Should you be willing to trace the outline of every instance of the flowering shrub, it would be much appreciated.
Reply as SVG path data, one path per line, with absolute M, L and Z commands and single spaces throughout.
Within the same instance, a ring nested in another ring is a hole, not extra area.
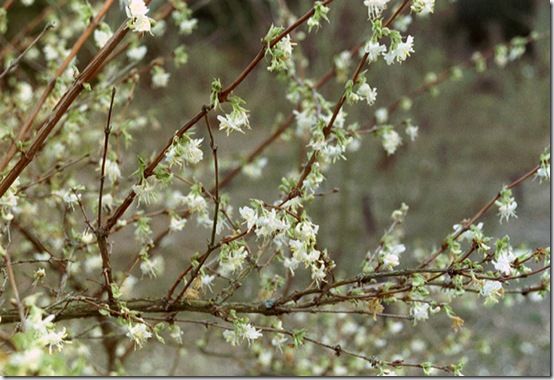
M 366 0 L 350 5 L 367 15 L 367 29 L 359 31 L 360 43 L 329 60 L 334 64 L 320 79 L 306 77 L 309 66 L 301 49 L 307 34 L 315 35 L 332 23 L 335 0 L 310 2 L 303 15 L 295 16 L 282 4 L 281 15 L 260 40 L 259 52 L 232 81 L 213 79 L 197 112 L 179 128 L 162 127 L 174 131 L 166 143 L 138 157 L 128 146 L 141 133 L 156 135 L 155 120 L 133 100 L 145 75 L 153 91 L 161 92 L 173 82 L 176 70 L 189 62 L 188 45 L 172 46 L 171 56 L 152 57 L 145 41 L 164 38 L 171 30 L 186 37 L 201 28 L 192 4 L 179 0 L 166 1 L 156 8 L 145 0 L 64 1 L 62 6 L 44 5 L 36 23 L 46 23 L 42 31 L 23 29 L 0 54 L 5 67 L 0 76 L 0 147 L 0 254 L 3 259 L 0 366 L 4 375 L 63 375 L 126 374 L 128 358 L 152 345 L 177 346 L 177 356 L 187 358 L 186 349 L 217 356 L 224 346 L 235 360 L 255 362 L 254 373 L 310 375 L 365 375 L 462 374 L 467 349 L 473 340 L 457 309 L 457 301 L 490 305 L 510 300 L 513 295 L 544 298 L 550 290 L 550 248 L 540 246 L 523 249 L 513 236 L 495 236 L 482 221 L 486 214 L 495 214 L 504 226 L 518 217 L 517 188 L 524 182 L 548 183 L 550 179 L 550 151 L 536 152 L 537 164 L 499 189 L 497 193 L 453 227 L 451 234 L 439 238 L 437 248 L 418 251 L 404 240 L 404 225 L 411 212 L 406 202 L 390 212 L 390 223 L 376 245 L 360 255 L 348 255 L 357 272 L 349 275 L 336 261 L 337 253 L 321 244 L 321 229 L 310 207 L 325 195 L 325 181 L 332 167 L 358 149 L 365 135 L 375 137 L 387 158 L 419 142 L 421 131 L 415 116 L 409 114 L 415 97 L 436 93 L 443 83 L 461 80 L 465 72 L 480 74 L 491 64 L 502 68 L 524 56 L 528 44 L 544 36 L 537 32 L 476 53 L 441 74 L 429 73 L 423 84 L 387 107 L 376 107 L 381 91 L 372 81 L 372 68 L 378 65 L 407 67 L 417 51 L 418 36 L 407 31 L 412 21 L 432 19 L 437 11 L 434 0 Z M 286 98 L 291 104 L 290 116 L 241 160 L 226 157 L 226 141 L 237 137 L 246 142 L 256 126 L 251 120 L 256 111 L 240 94 L 244 80 L 263 68 L 288 88 Z M 261 180 L 272 162 L 261 154 L 279 139 L 298 140 L 302 147 L 302 164 L 283 175 L 277 196 L 267 201 L 249 194 L 246 201 L 230 197 L 225 188 L 240 174 Z M 436 348 L 419 339 L 403 346 L 386 346 L 407 325 L 418 328 L 429 320 L 447 321 L 452 325 L 437 324 Z M 5 34 L 15 27 L 10 20 L 11 1 L 6 1 L 0 14 L 0 33 Z M 177 246 L 174 237 L 201 235 L 202 247 Z M 347 115 L 359 107 L 372 116 L 368 125 Z M 196 327 L 206 327 L 204 339 L 189 340 Z M 340 91 L 321 91 L 334 78 Z M 94 354 L 101 348 L 107 357 L 97 361 Z M 165 252 L 174 243 L 178 258 Z M 84 54 L 89 38 L 92 58 Z M 41 68 L 24 73 L 23 65 Z M 125 250 L 137 246 L 132 255 L 124 255 Z M 409 115 L 400 119 L 395 114 L 400 110 Z M 93 338 L 102 344 L 97 347 L 89 343 Z M 189 95 L 183 83 L 183 99 Z M 28 0 L 21 6 L 35 6 Z

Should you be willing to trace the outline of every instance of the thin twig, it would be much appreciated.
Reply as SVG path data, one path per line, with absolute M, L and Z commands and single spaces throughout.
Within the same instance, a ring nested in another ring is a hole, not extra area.
M 99 192 L 98 205 L 98 209 L 97 226 L 100 227 L 102 220 L 102 202 L 104 186 L 105 178 L 105 168 L 107 156 L 108 146 L 109 140 L 109 136 L 111 132 L 111 122 L 114 100 L 117 88 L 113 87 L 106 126 L 104 130 L 104 143 L 102 160 Z
M 4 251 L 4 259 L 5 265 L 7 269 L 8 277 L 15 298 L 20 321 L 21 321 L 22 325 L 25 319 L 24 307 L 21 301 L 12 265 L 8 246 Z
M 48 23 L 39 34 L 25 49 L 18 57 L 14 59 L 11 63 L 0 75 L 0 79 L 1 79 L 16 68 L 29 50 L 35 46 L 38 41 L 42 38 L 45 33 L 54 27 L 53 23 Z

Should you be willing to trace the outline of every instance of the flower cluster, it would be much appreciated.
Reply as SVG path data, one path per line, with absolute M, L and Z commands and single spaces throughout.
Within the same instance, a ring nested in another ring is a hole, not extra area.
M 183 161 L 190 164 L 195 165 L 203 159 L 203 153 L 200 147 L 203 139 L 196 139 L 192 138 L 186 134 L 185 134 L 180 137 L 176 135 L 173 140 L 173 144 L 167 152 L 165 157 L 170 167 L 177 165 L 181 165 Z
M 504 220 L 508 221 L 511 218 L 517 218 L 515 211 L 517 207 L 517 203 L 513 197 L 511 189 L 504 187 L 501 191 L 498 200 L 494 202 L 498 208 L 498 214 L 500 217 L 500 223 Z
M 139 322 L 140 323 L 129 323 L 127 329 L 126 336 L 130 339 L 139 347 L 143 347 L 147 340 L 152 337 L 152 333 L 147 325 Z
M 329 21 L 328 15 L 329 11 L 329 7 L 325 6 L 322 1 L 316 1 L 314 8 L 314 13 L 307 22 L 308 30 L 310 31 L 314 28 L 319 30 L 321 20 Z
M 495 259 L 492 263 L 495 269 L 499 272 L 507 276 L 512 274 L 513 269 L 512 264 L 516 258 L 513 249 L 509 243 L 509 237 L 507 236 L 502 239 L 499 239 L 496 243 L 495 255 Z
M 237 317 L 233 309 L 230 313 L 230 318 L 233 322 L 233 329 L 224 331 L 223 334 L 224 339 L 229 343 L 234 346 L 239 345 L 242 341 L 246 340 L 250 344 L 254 341 L 262 337 L 262 334 L 260 330 L 256 329 L 253 325 L 249 323 L 249 319 L 246 317 Z
M 129 18 L 128 24 L 127 24 L 130 29 L 136 32 L 150 32 L 153 20 L 146 15 L 150 11 L 143 0 L 128 0 L 125 10 L 128 18 Z
M 375 19 L 381 16 L 383 11 L 387 8 L 386 7 L 390 0 L 364 0 L 364 4 L 368 9 L 368 18 L 371 20 Z
M 228 275 L 242 268 L 247 257 L 248 253 L 245 246 L 237 242 L 232 242 L 225 245 L 220 249 L 219 259 L 220 269 L 222 275 Z
M 539 180 L 541 183 L 543 180 L 550 181 L 550 174 L 551 170 L 550 161 L 550 152 L 549 148 L 546 148 L 544 152 L 541 154 L 539 167 L 536 174 L 536 177 L 540 179 Z
M 424 16 L 430 14 L 434 12 L 435 2 L 435 0 L 414 0 L 411 6 L 411 10 L 415 13 Z
M 264 38 L 264 42 L 267 44 L 266 55 L 270 57 L 270 64 L 267 68 L 268 71 L 280 73 L 293 72 L 294 68 L 292 58 L 293 48 L 296 43 L 291 42 L 291 38 L 288 34 L 280 39 L 273 47 L 272 44 L 274 39 L 278 37 L 285 28 L 279 27 L 272 26 Z M 320 11 L 321 17 L 323 17 L 323 13 Z
M 248 111 L 242 106 L 245 102 L 240 97 L 236 96 L 231 96 L 229 100 L 231 104 L 232 108 L 232 112 L 224 116 L 220 115 L 217 116 L 218 121 L 220 122 L 219 129 L 225 131 L 228 136 L 232 132 L 237 132 L 244 133 L 243 127 L 249 129 L 250 125 L 248 115 Z

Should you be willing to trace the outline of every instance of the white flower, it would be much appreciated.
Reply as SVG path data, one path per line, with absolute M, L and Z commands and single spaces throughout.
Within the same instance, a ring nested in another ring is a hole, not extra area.
M 383 147 L 389 156 L 395 153 L 398 147 L 402 144 L 402 140 L 400 136 L 396 131 L 392 129 L 387 129 L 382 135 L 382 143 Z
M 544 180 L 550 181 L 550 164 L 544 164 L 546 165 L 541 165 L 537 171 L 536 175 L 539 179 L 539 182 L 543 182 L 541 181 Z
M 48 346 L 49 352 L 51 354 L 54 347 L 59 351 L 62 351 L 64 341 L 63 340 L 67 335 L 65 326 L 61 331 L 56 332 L 54 331 L 50 331 L 43 335 L 39 339 L 39 344 L 46 346 Z
M 399 265 L 399 255 L 404 252 L 405 252 L 406 248 L 404 244 L 395 244 L 393 245 L 386 245 L 383 251 L 380 256 L 382 262 L 385 267 L 392 268 Z
M 368 15 L 369 19 L 374 19 L 380 17 L 387 4 L 390 0 L 364 0 L 364 4 L 368 9 Z
M 150 18 L 140 16 L 142 17 L 137 17 L 133 25 L 135 25 L 134 26 L 133 30 L 137 32 L 150 32 L 151 30 L 151 22 Z
M 109 40 L 113 35 L 113 32 L 108 28 L 104 28 L 102 29 L 98 29 L 94 31 L 94 39 L 96 44 L 98 48 L 100 48 L 104 47 Z
M 428 319 L 429 315 L 429 304 L 425 303 L 418 302 L 414 302 L 410 311 L 410 313 L 412 316 L 416 321 Z
M 375 117 L 377 124 L 384 124 L 388 119 L 388 109 L 384 107 L 380 107 L 382 108 L 377 109 L 375 113 Z
M 551 159 L 550 149 L 548 147 L 540 156 L 540 164 L 536 174 L 536 178 L 539 178 L 539 182 L 542 183 L 542 180 L 545 179 L 550 182 L 550 175 L 551 167 L 550 163 Z
M 414 0 L 413 4 L 412 2 L 411 10 L 417 14 L 424 16 L 434 12 L 435 0 Z
M 291 258 L 287 257 L 286 256 L 283 263 L 284 267 L 290 270 L 292 276 L 293 275 L 294 277 L 294 270 L 296 270 L 300 262 L 294 257 Z
M 492 295 L 498 295 L 502 288 L 502 283 L 498 281 L 485 280 L 480 291 L 481 295 L 485 297 L 488 297 Z
M 291 40 L 290 35 L 286 35 L 269 51 L 272 57 L 270 66 L 266 69 L 271 72 L 276 71 L 286 70 L 289 66 L 289 62 L 293 51 L 293 47 L 297 43 L 292 43 Z
M 91 272 L 96 270 L 100 268 L 102 268 L 102 259 L 100 255 L 99 254 L 95 254 L 86 258 L 83 264 L 84 268 L 86 272 Z
M 223 116 L 218 114 L 217 119 L 220 123 L 219 129 L 226 131 L 227 135 L 232 131 L 236 131 L 241 133 L 245 132 L 241 129 L 244 127 L 250 128 L 247 112 L 232 112 L 231 114 Z
M 150 177 L 142 182 L 141 184 L 137 185 L 133 185 L 132 189 L 135 193 L 138 199 L 139 204 L 143 203 L 148 205 L 154 202 L 159 198 L 159 194 L 156 190 L 156 183 Z
M 279 351 L 283 351 L 282 350 L 283 345 L 287 342 L 288 339 L 286 335 L 282 334 L 277 334 L 272 338 L 271 342 L 272 346 L 276 347 Z
M 190 34 L 196 26 L 198 24 L 198 20 L 193 18 L 189 19 L 187 19 L 182 21 L 179 25 L 179 29 L 180 33 L 186 34 Z
M 23 322 L 24 330 L 31 330 L 36 332 L 40 335 L 46 335 L 50 329 L 54 326 L 52 322 L 56 315 L 50 315 L 43 319 L 42 316 L 42 311 L 38 310 L 32 314 Z
M 414 51 L 413 47 L 414 37 L 410 35 L 408 35 L 406 39 L 406 41 L 402 42 L 399 43 L 396 49 L 397 61 L 401 62 L 407 59 L 410 55 L 410 53 L 413 53 Z
M 293 112 L 298 127 L 296 133 L 301 136 L 309 132 L 313 126 L 318 122 L 313 112 L 307 109 L 305 109 L 300 112 L 295 110 Z
M 135 47 L 134 47 L 128 50 L 126 54 L 128 58 L 132 61 L 139 61 L 143 59 L 147 52 L 147 47 L 143 45 Z
M 62 191 L 64 190 L 58 190 L 60 191 L 55 191 L 54 194 L 62 198 L 63 202 L 64 202 L 68 205 L 67 206 L 73 209 L 76 204 L 78 204 L 78 203 L 81 198 L 81 194 L 76 194 L 74 191 L 70 190 Z
M 175 217 L 177 216 L 172 216 L 170 220 L 170 224 L 169 229 L 174 232 L 183 230 L 183 229 L 186 224 L 187 220 L 183 218 Z
M 204 139 L 191 139 L 184 145 L 183 157 L 186 161 L 192 164 L 196 164 L 203 159 L 203 151 L 199 148 L 203 140 Z
M 351 65 L 351 61 L 352 53 L 349 51 L 344 51 L 334 58 L 334 62 L 337 69 L 338 70 L 346 70 Z
M 269 366 L 272 362 L 273 355 L 271 351 L 265 351 L 261 352 L 258 358 L 258 362 L 263 366 L 265 367 Z
M 377 96 L 377 92 L 376 88 L 371 88 L 368 83 L 364 83 L 358 88 L 357 93 L 358 95 L 367 101 L 368 105 L 373 105 L 376 100 Z
M 226 330 L 223 332 L 223 336 L 226 342 L 230 343 L 233 346 L 235 346 L 239 344 L 240 342 L 240 338 L 236 333 L 234 330 Z
M 415 141 L 418 136 L 419 128 L 418 126 L 412 125 L 411 123 L 409 124 L 408 124 L 405 130 L 407 136 L 409 137 L 412 142 Z
M 511 218 L 517 218 L 515 211 L 517 207 L 517 202 L 512 198 L 505 200 L 499 200 L 494 203 L 498 206 L 498 214 L 500 217 L 500 223 L 504 220 L 508 221 Z
M 262 157 L 249 164 L 243 166 L 242 172 L 249 177 L 254 179 L 259 178 L 262 176 L 262 172 L 264 167 L 266 166 L 268 161 L 266 157 Z
M 412 16 L 410 15 L 406 15 L 404 16 L 398 17 L 396 21 L 394 23 L 394 28 L 401 32 L 406 32 L 408 28 L 411 24 L 413 20 Z
M 399 258 L 397 255 L 390 253 L 385 253 L 382 258 L 383 265 L 386 267 L 392 268 L 398 266 L 399 264 Z
M 194 193 L 190 192 L 187 196 L 182 198 L 182 202 L 190 209 L 191 213 L 197 213 L 201 214 L 205 212 L 207 207 L 207 203 L 206 201 L 201 195 Z
M 143 323 L 139 323 L 128 326 L 128 330 L 126 335 L 140 347 L 142 347 L 147 340 L 152 337 L 152 333 L 149 330 L 148 326 Z
M 128 297 L 131 295 L 134 287 L 138 282 L 138 280 L 135 276 L 129 275 L 129 276 L 125 278 L 121 285 L 120 290 L 123 296 Z
M 414 51 L 413 47 L 414 37 L 410 35 L 405 40 L 398 43 L 395 49 L 391 49 L 386 53 L 384 55 L 385 60 L 388 65 L 390 65 L 395 61 L 400 63 L 406 60 Z
M 474 236 L 474 232 L 471 228 L 463 232 L 459 237 L 459 239 L 463 241 L 469 241 L 473 240 Z M 456 224 L 453 226 L 454 234 L 460 233 L 458 232 L 461 231 L 463 227 L 461 224 Z M 475 226 L 476 231 L 481 232 L 482 232 L 483 226 L 484 224 L 481 222 Z
M 151 19 L 146 15 L 149 10 L 143 0 L 128 0 L 128 3 L 126 7 L 126 15 L 130 18 L 129 25 L 130 29 L 137 32 L 151 32 Z
M 59 53 L 52 45 L 48 44 L 43 49 L 44 54 L 47 61 L 53 61 L 59 58 Z
M 128 0 L 128 2 L 126 8 L 127 17 L 132 18 L 141 16 L 145 16 L 149 11 L 149 10 L 144 1 L 145 0 Z
M 365 44 L 363 48 L 363 52 L 368 54 L 368 58 L 369 62 L 373 62 L 376 61 L 379 56 L 386 52 L 386 46 L 370 40 Z
M 87 229 L 88 230 L 83 231 L 83 233 L 81 237 L 81 241 L 85 244 L 90 244 L 95 241 L 94 240 L 95 237 L 93 233 Z
M 396 334 L 400 333 L 403 329 L 404 328 L 404 324 L 402 322 L 398 321 L 390 324 L 389 327 L 391 333 Z
M 116 182 L 121 176 L 121 172 L 118 163 L 109 159 L 106 159 L 105 166 L 105 176 L 109 179 L 112 184 Z M 102 164 L 102 162 L 101 161 L 100 164 L 100 168 Z
M 50 254 L 46 252 L 41 252 L 43 253 L 36 253 L 33 255 L 36 260 L 42 261 L 49 260 L 50 258 Z
M 246 339 L 250 342 L 259 338 L 263 336 L 262 335 L 261 331 L 256 329 L 255 327 L 248 323 L 245 327 L 244 335 L 243 335 L 245 339 Z
M 240 246 L 233 249 L 222 250 L 220 253 L 220 268 L 223 275 L 235 272 L 236 270 L 241 269 L 248 254 L 244 246 Z
M 298 239 L 305 241 L 315 240 L 317 233 L 319 229 L 319 226 L 309 221 L 304 221 L 297 224 L 295 228 L 295 233 Z
M 258 218 L 257 223 L 256 235 L 259 236 L 266 237 L 270 236 L 274 233 L 288 229 L 288 224 L 279 219 L 274 208 L 269 212 L 267 212 L 262 216 Z
M 511 264 L 516 258 L 511 247 L 510 247 L 501 251 L 496 260 L 492 262 L 493 265 L 496 270 L 506 275 L 510 275 L 512 273 L 512 269 Z
M 159 88 L 166 87 L 169 81 L 170 75 L 169 73 L 165 71 L 162 67 L 156 66 L 153 69 L 152 82 L 152 86 L 155 88 Z
M 25 6 L 29 6 L 33 5 L 34 1 L 35 0 L 21 0 L 22 4 Z
M 113 198 L 111 194 L 104 194 L 102 198 L 102 204 L 104 208 L 111 209 L 113 206 Z
M 247 225 L 247 230 L 250 231 L 256 224 L 258 217 L 258 216 L 255 210 L 249 207 L 245 206 L 238 209 L 241 216 L 245 221 Z
M 148 258 L 144 258 L 140 265 L 140 269 L 143 275 L 147 275 L 152 278 L 156 278 L 163 273 L 164 265 L 164 260 L 162 256 L 158 255 L 153 258 L 152 260 Z
M 209 275 L 205 274 L 200 277 L 200 281 L 202 288 L 203 288 L 207 287 L 210 291 L 212 290 L 211 286 L 215 278 L 215 275 Z
M 15 352 L 9 356 L 9 364 L 17 368 L 26 368 L 30 371 L 35 372 L 40 368 L 43 358 L 45 354 L 43 350 L 37 347 L 34 347 L 21 352 Z
M 32 86 L 26 82 L 19 82 L 17 86 L 17 100 L 23 104 L 21 105 L 27 105 L 32 99 L 34 91 L 33 90 Z
M 315 281 L 318 286 L 320 282 L 325 282 L 325 276 L 326 276 L 324 263 L 323 265 L 322 261 L 319 266 L 315 264 L 314 263 L 311 267 L 311 279 Z

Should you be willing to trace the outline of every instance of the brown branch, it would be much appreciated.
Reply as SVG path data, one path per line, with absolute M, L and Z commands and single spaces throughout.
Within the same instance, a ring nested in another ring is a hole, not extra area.
M 143 174 L 144 180 L 152 175 L 155 169 L 164 158 L 167 151 L 171 146 L 173 142 L 174 136 L 180 137 L 196 124 L 199 121 L 215 106 L 213 104 L 208 107 L 204 107 L 178 130 L 159 152 L 146 168 Z M 219 101 L 222 103 L 226 101 L 230 93 L 241 84 L 243 80 L 247 77 L 264 57 L 267 46 L 263 45 L 259 52 L 233 82 L 218 94 Z M 135 192 L 131 190 L 123 201 L 113 214 L 107 221 L 105 227 L 109 232 L 132 203 L 136 196 Z M 311 17 L 314 12 L 313 8 L 285 30 L 270 42 L 269 46 L 273 46 Z M 334 0 L 327 0 L 323 3 L 328 4 Z M 0 195 L 2 190 L 0 186 Z
M 17 143 L 25 141 L 31 131 L 32 125 L 51 92 L 54 88 L 58 78 L 62 75 L 73 59 L 81 49 L 88 38 L 113 4 L 114 0 L 105 0 L 104 4 L 96 16 L 83 32 L 74 44 L 69 54 L 64 60 L 61 65 L 56 71 L 53 78 L 48 83 L 39 100 L 33 108 L 30 114 L 20 129 L 17 136 L 4 155 L 0 163 L 0 173 L 4 170 L 17 152 Z M 67 99 L 72 99 L 67 106 L 62 108 L 64 113 L 71 103 L 82 90 L 82 84 L 77 81 L 75 85 L 63 96 L 61 100 L 66 99 L 65 95 L 70 95 L 77 85 L 78 90 L 74 97 L 67 97 Z M 4 184 L 7 178 L 0 184 L 0 197 L 4 194 L 7 189 L 28 163 L 20 169 L 18 175 L 7 176 L 14 179 L 9 183 Z M 62 112 L 58 118 L 54 112 L 45 123 L 48 131 L 54 128 L 48 128 L 53 120 L 54 126 L 63 114 Z M 32 157 L 35 153 L 30 149 L 22 158 Z M 40 146 L 49 133 L 47 132 L 39 145 Z M 101 54 L 104 49 L 101 49 L 97 56 Z M 86 81 L 91 80 L 88 77 Z M 85 68 L 84 74 L 87 69 Z
M 318 151 L 314 151 L 305 165 L 297 182 L 281 202 L 278 206 L 281 206 L 291 199 L 296 197 L 301 193 L 301 189 L 305 180 L 311 172 L 314 164 L 317 161 Z M 343 92 L 336 104 L 332 115 L 329 121 L 323 130 L 323 135 L 325 140 L 330 135 L 335 121 L 340 111 L 346 100 L 346 90 L 343 90 Z M 367 62 L 369 54 L 365 52 L 358 64 L 358 65 L 351 79 L 352 83 L 356 83 L 358 78 L 361 73 L 363 68 Z M 408 5 L 411 0 L 404 0 L 402 4 L 384 24 L 385 27 L 389 26 Z

